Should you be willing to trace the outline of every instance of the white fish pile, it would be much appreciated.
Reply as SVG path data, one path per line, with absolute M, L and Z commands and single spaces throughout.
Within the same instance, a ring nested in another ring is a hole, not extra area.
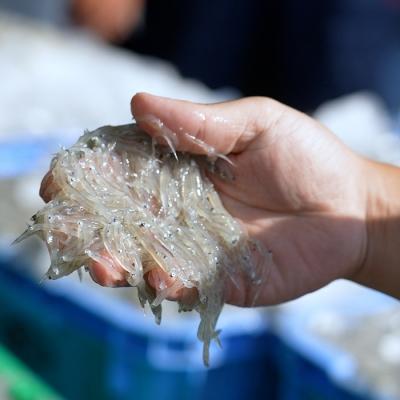
M 204 363 L 208 364 L 210 340 L 218 338 L 216 323 L 224 303 L 224 290 L 227 284 L 239 286 L 238 279 L 243 279 L 244 274 L 252 283 L 260 285 L 261 281 L 253 252 L 259 250 L 258 245 L 246 236 L 238 222 L 225 210 L 215 189 L 203 171 L 211 162 L 204 156 L 191 156 L 157 144 L 134 124 L 116 127 L 106 126 L 85 134 L 70 148 L 59 152 L 52 161 L 51 168 L 54 185 L 59 189 L 51 201 L 32 217 L 32 223 L 18 241 L 36 233 L 45 241 L 52 261 L 46 276 L 50 279 L 57 279 L 91 265 L 94 261 L 110 268 L 117 266 L 125 271 L 127 282 L 137 288 L 142 305 L 148 302 L 159 323 L 161 318 L 161 304 L 164 299 L 181 288 L 196 288 L 198 293 L 197 302 L 189 304 L 180 301 L 180 310 L 196 309 L 200 314 L 201 318 L 197 337 L 204 343 Z M 174 283 L 168 287 L 151 288 L 143 277 L 153 268 L 159 268 L 166 272 Z

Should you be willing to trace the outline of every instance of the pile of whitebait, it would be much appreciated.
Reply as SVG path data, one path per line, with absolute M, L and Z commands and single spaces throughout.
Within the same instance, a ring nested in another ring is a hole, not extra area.
M 53 159 L 51 165 L 53 184 L 58 188 L 52 200 L 32 217 L 32 223 L 18 241 L 36 233 L 47 245 L 52 263 L 45 277 L 56 279 L 88 267 L 94 261 L 110 268 L 117 266 L 126 271 L 126 279 L 129 284 L 138 288 L 139 298 L 143 306 L 148 302 L 159 324 L 161 317 L 161 302 L 171 293 L 183 288 L 196 288 L 198 293 L 196 304 L 185 304 L 180 300 L 180 310 L 195 309 L 202 316 L 197 335 L 204 344 L 204 363 L 208 365 L 210 340 L 218 338 L 216 323 L 224 303 L 224 287 L 232 284 L 240 288 L 239 280 L 247 279 L 255 285 L 261 285 L 261 265 L 256 265 L 254 251 L 259 251 L 259 245 L 248 238 L 237 221 L 225 210 L 212 184 L 203 172 L 214 162 L 205 156 L 193 156 L 175 151 L 172 147 L 158 145 L 134 124 L 114 127 L 107 126 L 84 134 L 71 148 L 61 150 Z M 174 283 L 169 287 L 151 288 L 144 278 L 145 274 L 153 268 L 159 268 L 166 272 Z

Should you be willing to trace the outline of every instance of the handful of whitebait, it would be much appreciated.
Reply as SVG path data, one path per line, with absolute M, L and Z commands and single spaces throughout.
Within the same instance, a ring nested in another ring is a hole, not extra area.
M 202 316 L 197 335 L 204 344 L 204 363 L 208 366 L 210 341 L 219 337 L 215 329 L 218 317 L 224 304 L 224 289 L 228 283 L 239 287 L 238 280 L 244 277 L 255 285 L 261 283 L 260 265 L 256 265 L 253 252 L 259 250 L 257 243 L 249 240 L 239 224 L 224 208 L 212 184 L 202 171 L 209 161 L 206 156 L 191 156 L 157 144 L 134 124 L 116 127 L 106 126 L 85 134 L 70 148 L 59 152 L 52 161 L 51 168 L 54 183 L 58 189 L 52 200 L 32 217 L 33 222 L 17 241 L 24 239 L 33 234 L 38 234 L 47 245 L 51 262 L 46 278 L 56 279 L 89 266 L 93 261 L 114 269 L 116 265 L 126 271 L 127 283 L 138 288 L 139 298 L 143 306 L 148 302 L 159 324 L 161 317 L 161 302 L 171 293 L 183 288 L 197 288 L 198 298 L 195 304 L 185 304 L 183 300 L 179 302 L 180 310 L 195 309 Z M 159 268 L 169 275 L 174 283 L 168 287 L 151 288 L 143 277 L 152 268 Z

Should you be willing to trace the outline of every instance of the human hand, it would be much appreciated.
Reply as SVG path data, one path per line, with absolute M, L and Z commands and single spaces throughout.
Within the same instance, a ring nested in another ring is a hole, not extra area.
M 100 37 L 107 41 L 116 42 L 123 40 L 135 29 L 141 17 L 144 5 L 144 0 L 73 0 L 72 5 L 72 15 L 74 20 L 79 24 L 86 27 L 91 30 Z
M 262 98 L 249 98 L 222 104 L 202 105 L 163 98 L 139 93 L 132 99 L 132 111 L 137 121 L 145 131 L 157 139 L 168 134 L 180 151 L 204 154 L 211 148 L 221 154 L 228 156 L 233 166 L 222 159 L 216 162 L 219 173 L 210 176 L 227 210 L 242 223 L 244 229 L 273 252 L 274 264 L 265 263 L 264 275 L 266 283 L 261 288 L 244 278 L 226 287 L 225 301 L 238 305 L 266 305 L 280 303 L 317 289 L 338 278 L 346 278 L 400 298 L 400 270 L 399 265 L 400 231 L 400 169 L 389 165 L 373 162 L 356 155 L 340 142 L 329 130 L 305 115 L 270 99 Z M 89 269 L 94 280 L 104 286 L 126 286 L 126 272 L 116 265 L 112 270 L 93 261 Z M 173 286 L 173 280 L 159 269 L 153 268 L 145 277 L 152 288 Z M 41 195 L 48 202 L 56 192 L 50 171 L 42 182 Z M 196 299 L 196 289 L 181 289 L 170 295 L 170 299 L 179 299 L 188 304 Z M 213 146 L 208 149 L 197 141 Z
M 191 135 L 213 147 L 218 152 L 228 156 L 233 166 L 222 160 L 217 161 L 218 168 L 228 179 L 222 179 L 217 175 L 210 176 L 227 210 L 235 217 L 239 219 L 250 236 L 258 240 L 273 252 L 274 265 L 265 267 L 266 283 L 256 299 L 259 305 L 280 303 L 317 289 L 338 278 L 353 278 L 362 267 L 367 251 L 367 185 L 365 175 L 366 161 L 349 150 L 326 128 L 307 116 L 273 100 L 264 98 L 249 98 L 231 102 L 212 105 L 202 105 L 156 97 L 145 94 L 137 94 L 132 101 L 132 112 L 139 125 L 147 132 L 156 138 L 160 137 L 165 129 L 174 133 L 177 150 L 205 154 L 204 147 L 198 145 L 187 134 Z M 258 288 L 245 280 L 239 290 L 233 285 L 227 289 L 226 298 L 228 302 L 239 305 L 251 305 Z M 163 124 L 153 124 L 153 120 L 160 120 Z

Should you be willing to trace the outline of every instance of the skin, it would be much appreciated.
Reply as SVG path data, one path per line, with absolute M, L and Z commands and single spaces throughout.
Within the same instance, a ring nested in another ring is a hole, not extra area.
M 290 300 L 320 288 L 336 279 L 343 277 L 400 298 L 400 267 L 399 263 L 400 233 L 400 170 L 395 167 L 370 161 L 355 154 L 325 127 L 306 115 L 268 98 L 248 98 L 219 104 L 207 105 L 168 99 L 141 93 L 134 96 L 131 103 L 133 116 L 147 133 L 162 142 L 161 135 L 168 131 L 178 150 L 199 154 L 205 154 L 204 148 L 188 138 L 188 134 L 205 142 L 232 161 L 232 165 L 220 159 L 217 166 L 221 173 L 210 176 L 227 210 L 240 221 L 250 236 L 260 241 L 273 254 L 273 263 L 263 259 L 261 272 L 266 279 L 261 288 L 244 277 L 238 277 L 239 287 L 228 283 L 225 295 L 227 302 L 241 306 L 276 304 Z M 125 283 L 124 272 L 117 266 L 112 272 L 100 265 L 92 264 L 91 274 L 98 283 L 109 286 L 119 286 Z M 147 276 L 148 283 L 156 289 L 162 280 L 169 286 L 174 282 L 159 269 L 152 269 Z M 56 191 L 49 173 L 43 181 L 41 195 L 47 202 Z M 194 290 L 182 289 L 170 296 L 174 299 L 183 297 L 189 301 L 197 296 Z M 154 118 L 160 120 L 163 124 L 153 124 Z
M 141 17 L 144 6 L 144 0 L 73 0 L 71 8 L 72 17 L 77 23 L 87 28 L 104 40 L 114 42 L 119 42 L 127 38 L 132 32 L 138 24 Z

